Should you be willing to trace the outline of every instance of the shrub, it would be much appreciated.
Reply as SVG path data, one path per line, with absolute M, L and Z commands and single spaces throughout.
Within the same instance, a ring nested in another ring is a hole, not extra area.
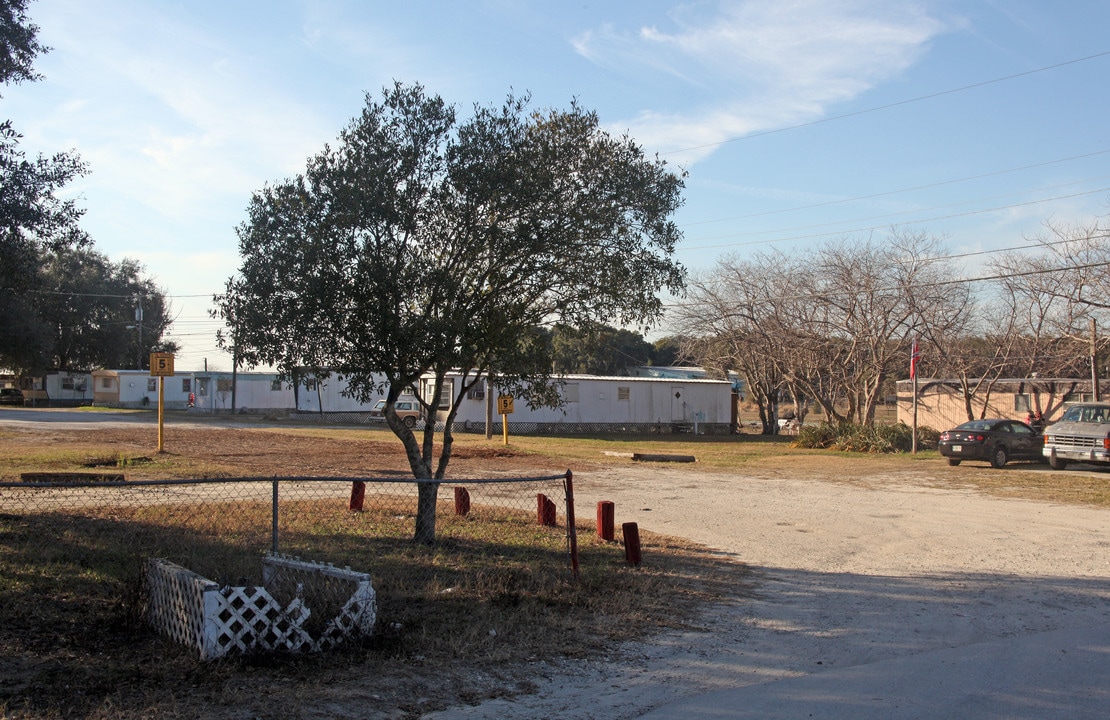
M 797 447 L 824 449 L 835 449 L 840 451 L 874 453 L 909 452 L 913 446 L 913 429 L 903 423 L 892 425 L 867 425 L 845 422 L 835 424 L 823 423 L 819 425 L 803 426 L 794 444 Z M 917 433 L 918 449 L 936 449 L 939 433 L 930 427 L 919 427 Z

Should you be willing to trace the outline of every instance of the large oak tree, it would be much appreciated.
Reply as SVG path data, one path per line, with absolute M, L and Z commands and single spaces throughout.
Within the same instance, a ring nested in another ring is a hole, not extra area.
M 342 374 L 354 395 L 364 400 L 385 389 L 387 423 L 403 444 L 415 480 L 443 479 L 451 455 L 452 425 L 458 402 L 474 385 L 493 375 L 499 389 L 524 391 L 532 404 L 559 402 L 545 329 L 560 323 L 580 327 L 595 322 L 650 324 L 661 316 L 660 290 L 681 291 L 685 271 L 671 257 L 680 234 L 671 216 L 681 203 L 682 175 L 647 157 L 633 140 L 603 131 L 596 115 L 573 103 L 566 109 L 533 110 L 526 99 L 510 96 L 502 106 L 478 106 L 463 120 L 455 108 L 419 86 L 394 85 L 377 98 L 367 95 L 365 107 L 332 145 L 310 159 L 304 173 L 262 189 L 250 201 L 247 220 L 238 228 L 242 266 L 215 301 L 230 330 L 222 339 L 245 365 L 271 364 L 290 376 L 301 369 Z M 426 423 L 420 439 L 396 417 L 392 405 L 402 393 L 430 377 L 433 391 L 419 398 L 432 417 L 451 373 L 458 373 L 437 454 L 435 423 Z M 418 483 L 417 542 L 435 540 L 436 483 Z
M 42 296 L 41 258 L 43 254 L 89 244 L 89 239 L 77 224 L 83 212 L 72 200 L 62 200 L 57 193 L 87 169 L 75 154 L 61 153 L 50 156 L 28 157 L 19 146 L 20 136 L 9 119 L 0 119 L 0 367 L 11 369 L 39 369 L 48 365 L 52 348 L 51 327 L 39 315 L 39 301 Z M 48 49 L 37 41 L 38 27 L 31 23 L 26 14 L 27 0 L 0 0 L 0 85 L 38 80 L 39 76 L 33 69 L 33 60 Z

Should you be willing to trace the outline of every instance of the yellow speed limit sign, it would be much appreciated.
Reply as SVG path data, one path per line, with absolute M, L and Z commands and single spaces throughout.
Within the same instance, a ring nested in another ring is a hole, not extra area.
M 153 377 L 172 377 L 174 374 L 174 355 L 171 353 L 152 353 L 150 356 L 150 375 Z
M 514 413 L 513 404 L 514 396 L 508 395 L 499 395 L 497 399 L 498 409 L 498 414 L 505 415 Z

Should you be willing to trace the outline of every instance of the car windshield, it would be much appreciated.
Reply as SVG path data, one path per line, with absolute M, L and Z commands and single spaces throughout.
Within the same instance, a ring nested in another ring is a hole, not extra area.
M 382 410 L 387 402 L 383 399 L 379 399 L 374 405 L 373 410 Z
M 1075 422 L 1104 423 L 1110 420 L 1110 407 L 1104 406 L 1086 406 L 1080 405 L 1069 408 L 1062 417 L 1062 421 L 1067 422 Z
M 966 430 L 985 431 L 994 429 L 994 426 L 1000 421 L 996 420 L 975 420 L 960 425 L 955 429 L 960 430 Z

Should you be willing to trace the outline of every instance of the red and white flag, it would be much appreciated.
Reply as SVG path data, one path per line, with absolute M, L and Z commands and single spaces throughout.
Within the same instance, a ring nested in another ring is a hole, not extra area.
M 910 360 L 910 378 L 915 379 L 917 375 L 917 365 L 920 359 L 920 352 L 917 338 L 914 338 L 912 346 Z

